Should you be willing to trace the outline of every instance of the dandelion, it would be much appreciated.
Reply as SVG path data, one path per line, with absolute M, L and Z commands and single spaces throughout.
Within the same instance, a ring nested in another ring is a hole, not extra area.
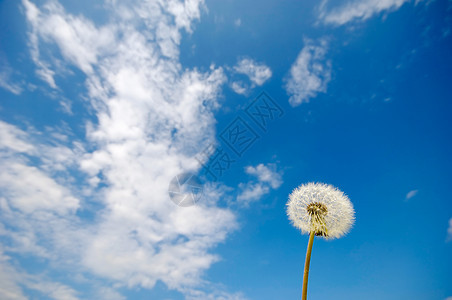
M 314 239 L 314 236 L 319 236 L 328 239 L 338 238 L 346 234 L 350 229 L 354 222 L 354 211 L 353 206 L 349 199 L 344 193 L 333 186 L 321 183 L 308 183 L 300 186 L 291 193 L 287 205 L 287 213 L 289 218 L 295 227 L 300 229 L 302 233 L 310 235 L 309 239 L 306 257 L 303 282 L 302 300 L 307 300 L 307 286 L 311 253 Z

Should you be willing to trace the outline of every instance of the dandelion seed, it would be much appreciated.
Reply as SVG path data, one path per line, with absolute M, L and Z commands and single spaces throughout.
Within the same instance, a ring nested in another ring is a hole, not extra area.
M 354 222 L 354 211 L 353 206 L 349 199 L 344 193 L 333 186 L 321 183 L 308 183 L 298 187 L 290 194 L 287 206 L 287 213 L 289 218 L 295 227 L 300 229 L 302 233 L 310 235 L 307 252 L 305 266 L 303 283 L 302 300 L 307 300 L 307 286 L 310 260 L 314 236 L 319 236 L 328 239 L 338 238 L 346 234 L 350 229 Z

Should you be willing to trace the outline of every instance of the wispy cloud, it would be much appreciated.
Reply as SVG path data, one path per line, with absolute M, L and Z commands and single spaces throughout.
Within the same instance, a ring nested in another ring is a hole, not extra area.
M 328 1 L 323 1 L 320 6 L 319 11 L 319 19 L 325 23 L 336 25 L 342 25 L 354 21 L 364 21 L 384 11 L 394 11 L 401 7 L 405 3 L 410 1 L 408 0 L 383 0 L 385 1 L 377 0 L 355 0 L 335 8 L 328 10 L 326 8 Z
M 8 150 L 21 153 L 30 153 L 34 151 L 35 147 L 31 144 L 27 142 L 27 133 L 17 127 L 2 121 L 0 121 L 0 135 L 2 143 L 0 145 L 0 149 Z
M 418 190 L 416 189 L 417 190 L 412 190 L 407 193 L 405 199 L 406 200 L 408 200 L 412 198 L 418 194 Z
M 452 217 L 449 221 L 449 226 L 447 230 L 447 239 L 448 241 L 452 240 Z
M 244 83 L 240 81 L 235 81 L 231 83 L 231 87 L 237 94 L 246 95 L 249 91 L 249 86 Z
M 263 63 L 257 62 L 252 59 L 248 58 L 244 58 L 239 60 L 237 64 L 232 68 L 233 73 L 239 74 L 243 74 L 247 76 L 251 82 L 250 86 L 246 84 L 241 81 L 232 81 L 231 87 L 236 93 L 241 94 L 248 94 L 249 90 L 254 88 L 254 87 L 263 85 L 267 80 L 271 78 L 272 72 L 270 68 Z
M 29 299 L 24 295 L 19 283 L 20 282 L 20 278 L 17 273 L 15 269 L 12 267 L 8 261 L 10 258 L 2 253 L 0 251 L 0 298 L 4 299 L 23 300 Z
M 48 39 L 54 41 L 60 48 L 61 54 L 70 62 L 77 66 L 84 72 L 89 74 L 93 72 L 93 65 L 97 63 L 100 55 L 105 53 L 112 48 L 114 40 L 114 32 L 111 27 L 96 28 L 92 22 L 82 17 L 74 17 L 65 13 L 63 7 L 57 2 L 50 2 L 45 5 L 44 11 L 40 11 L 34 4 L 27 0 L 24 0 L 23 3 L 26 9 L 26 15 L 32 29 L 30 32 L 30 41 L 32 57 L 39 67 L 43 78 L 47 80 L 52 87 L 54 84 L 50 78 L 54 73 L 46 69 L 47 64 L 40 59 L 40 49 L 39 38 Z
M 224 240 L 229 232 L 238 227 L 232 210 L 215 206 L 215 201 L 206 201 L 194 207 L 180 209 L 170 201 L 167 192 L 168 184 L 176 174 L 199 167 L 193 155 L 199 152 L 214 138 L 214 119 L 212 110 L 218 107 L 217 98 L 226 79 L 223 69 L 212 67 L 205 72 L 183 69 L 179 62 L 179 46 L 182 29 L 191 32 L 192 23 L 199 19 L 203 1 L 173 2 L 111 1 L 107 4 L 111 22 L 99 27 L 85 17 L 71 15 L 55 0 L 40 8 L 28 0 L 23 0 L 29 31 L 30 52 L 40 76 L 53 88 L 57 88 L 55 78 L 69 76 L 60 69 L 68 66 L 77 68 L 85 74 L 86 97 L 97 118 L 97 123 L 86 123 L 86 140 L 80 141 L 59 135 L 45 135 L 36 130 L 24 130 L 12 124 L 0 122 L 0 173 L 2 194 L 0 216 L 4 226 L 2 234 L 9 242 L 8 253 L 31 254 L 45 260 L 52 266 L 70 269 L 71 273 L 88 274 L 112 281 L 118 286 L 152 288 L 158 280 L 194 299 L 199 295 L 203 299 L 244 299 L 240 295 L 209 287 L 201 275 L 220 258 L 210 250 Z M 263 83 L 268 75 L 259 65 L 250 73 L 254 82 Z M 49 45 L 56 45 L 59 52 L 40 54 Z M 11 286 L 11 293 L 21 294 Z M 64 59 L 56 64 L 56 57 Z M 82 217 L 88 212 L 92 217 Z
M 237 201 L 243 205 L 247 206 L 251 202 L 259 200 L 264 195 L 269 193 L 270 189 L 268 186 L 262 183 L 258 182 L 250 182 L 246 183 L 240 183 L 239 185 L 240 193 L 237 197 Z
M 327 50 L 327 44 L 326 40 L 322 39 L 316 42 L 309 39 L 304 39 L 305 45 L 300 52 L 296 60 L 291 67 L 289 75 L 286 80 L 285 88 L 289 96 L 290 96 L 289 101 L 292 106 L 297 106 L 303 103 L 309 102 L 310 99 L 314 97 L 320 92 L 326 92 L 327 84 L 331 78 L 331 61 L 326 59 L 325 57 Z
M 13 70 L 5 59 L 2 59 L 0 55 L 0 87 L 3 88 L 16 95 L 18 95 L 22 93 L 23 89 L 22 85 L 20 83 L 16 82 L 14 82 L 13 78 L 12 80 Z
M 246 167 L 245 171 L 248 174 L 256 176 L 260 182 L 267 183 L 274 189 L 279 188 L 279 187 L 282 183 L 282 178 L 281 174 L 276 171 L 276 165 L 274 164 L 269 164 L 265 165 L 261 163 L 255 167 L 251 166 Z
M 38 293 L 46 298 L 58 300 L 78 300 L 77 292 L 69 286 L 50 280 L 43 275 L 26 273 L 25 271 L 19 271 L 11 265 L 9 257 L 0 252 L 0 295 L 1 299 L 24 300 L 29 298 L 24 295 L 21 286 L 23 286 Z
M 253 180 L 246 183 L 239 184 L 240 193 L 237 197 L 237 201 L 244 206 L 248 206 L 252 202 L 259 200 L 264 195 L 269 193 L 271 189 L 277 189 L 282 183 L 282 177 L 281 173 L 276 170 L 276 164 L 260 164 L 254 167 L 252 166 L 248 166 L 244 169 L 246 173 L 253 176 L 257 178 L 257 182 Z

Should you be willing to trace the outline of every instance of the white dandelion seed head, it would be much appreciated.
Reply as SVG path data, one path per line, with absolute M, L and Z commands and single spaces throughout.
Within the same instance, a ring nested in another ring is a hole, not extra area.
M 354 222 L 354 211 L 353 206 L 348 197 L 341 191 L 331 185 L 320 183 L 308 183 L 300 186 L 293 191 L 289 196 L 289 200 L 287 203 L 287 213 L 289 218 L 295 227 L 300 229 L 304 234 L 308 234 L 314 232 L 316 236 L 321 236 L 327 239 L 338 238 L 348 233 Z

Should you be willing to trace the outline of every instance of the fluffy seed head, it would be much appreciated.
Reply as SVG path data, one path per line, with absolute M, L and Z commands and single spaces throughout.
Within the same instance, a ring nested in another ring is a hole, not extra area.
M 290 195 L 287 204 L 287 213 L 294 226 L 300 229 L 303 233 L 308 234 L 313 231 L 317 236 L 321 236 L 327 239 L 338 238 L 346 234 L 350 229 L 354 222 L 354 211 L 353 206 L 349 199 L 344 193 L 333 186 L 321 183 L 308 183 L 300 186 L 293 191 Z

